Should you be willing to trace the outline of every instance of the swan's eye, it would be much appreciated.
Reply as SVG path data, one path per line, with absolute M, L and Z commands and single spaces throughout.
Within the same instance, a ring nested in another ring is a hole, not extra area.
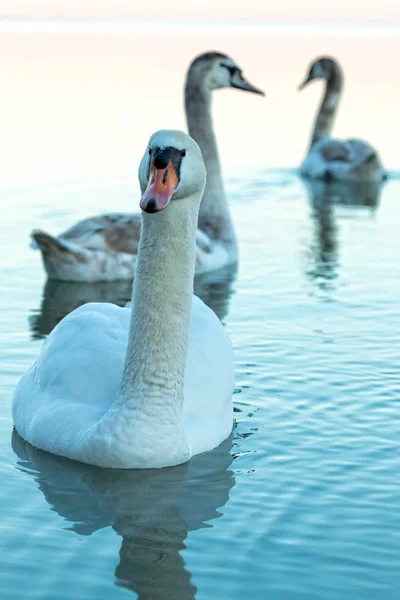
M 148 150 L 149 155 L 151 156 L 152 151 L 150 147 Z
M 185 157 L 186 155 L 186 150 L 182 150 L 180 153 L 182 157 Z
M 232 76 L 239 71 L 238 67 L 234 66 L 232 66 L 224 64 L 221 63 L 221 66 L 225 68 L 229 71 L 230 75 Z

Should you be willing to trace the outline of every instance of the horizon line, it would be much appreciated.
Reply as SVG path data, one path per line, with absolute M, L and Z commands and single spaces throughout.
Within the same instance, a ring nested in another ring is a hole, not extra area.
M 395 23 L 382 21 L 378 22 L 364 21 L 360 23 L 345 21 L 326 22 L 322 21 L 292 21 L 288 22 L 280 21 L 256 23 L 251 21 L 246 23 L 209 21 L 157 21 L 114 18 L 110 19 L 104 18 L 62 18 L 57 17 L 43 18 L 36 17 L 30 18 L 23 17 L 19 18 L 2 16 L 0 20 L 0 32 L 9 33 L 77 33 L 130 33 L 151 34 L 158 33 L 183 35 L 187 33 L 194 34 L 218 33 L 224 35 L 260 35 L 265 34 L 294 36 L 299 35 L 322 36 L 330 35 L 335 36 L 354 36 L 379 37 L 385 35 L 400 36 L 400 21 Z

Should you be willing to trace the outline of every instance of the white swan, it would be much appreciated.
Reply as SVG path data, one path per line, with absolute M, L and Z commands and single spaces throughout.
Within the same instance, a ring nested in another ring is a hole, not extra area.
M 301 174 L 306 177 L 314 179 L 322 179 L 326 181 L 380 181 L 387 178 L 376 150 L 366 142 L 357 139 L 337 140 L 330 137 L 338 104 L 341 96 L 343 81 L 343 73 L 338 63 L 333 58 L 323 57 L 317 59 L 311 64 L 308 75 L 298 89 L 302 89 L 311 81 L 320 78 L 326 81 L 325 93 L 315 121 L 309 151 L 301 167 Z
M 215 314 L 192 294 L 196 251 L 195 236 L 199 207 L 206 179 L 206 172 L 199 147 L 188 135 L 178 131 L 160 131 L 152 136 L 138 171 L 142 192 L 142 228 L 131 309 L 108 304 L 87 304 L 72 312 L 56 327 L 43 345 L 39 358 L 18 384 L 13 401 L 13 416 L 16 429 L 23 438 L 38 448 L 86 463 L 115 468 L 155 468 L 180 464 L 195 455 L 218 446 L 231 433 L 233 417 L 232 398 L 234 374 L 232 351 L 229 339 Z
M 211 116 L 211 94 L 213 90 L 223 88 L 235 88 L 263 95 L 262 91 L 251 85 L 243 76 L 240 67 L 227 55 L 215 52 L 209 52 L 199 56 L 192 61 L 187 74 L 185 89 L 185 104 L 189 133 L 197 142 L 201 148 L 208 175 L 205 191 L 199 215 L 199 227 L 197 233 L 196 273 L 205 272 L 235 263 L 237 259 L 237 243 L 222 180 L 220 164 Z M 34 247 L 40 247 L 45 268 L 49 278 L 71 281 L 107 281 L 133 278 L 140 235 L 140 215 L 113 213 L 89 218 L 79 222 L 58 236 L 52 236 L 41 230 L 33 230 Z

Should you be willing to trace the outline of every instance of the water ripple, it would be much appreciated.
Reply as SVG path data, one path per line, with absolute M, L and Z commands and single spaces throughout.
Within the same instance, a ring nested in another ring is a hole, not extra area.
M 125 303 L 130 287 L 44 285 L 40 258 L 27 247 L 29 225 L 21 208 L 29 200 L 22 195 L 8 213 L 18 218 L 17 236 L 5 231 L 11 259 L 6 261 L 1 314 L 0 417 L 2 539 L 6 549 L 1 560 L 1 595 L 10 600 L 25 598 L 53 599 L 137 597 L 141 599 L 208 600 L 212 598 L 294 600 L 397 600 L 400 562 L 400 489 L 397 481 L 400 458 L 399 399 L 400 395 L 399 332 L 398 222 L 394 218 L 400 192 L 399 180 L 387 182 L 379 198 L 329 195 L 322 189 L 307 189 L 292 171 L 264 172 L 248 181 L 231 181 L 229 185 L 240 244 L 240 270 L 198 280 L 196 289 L 223 319 L 234 343 L 237 368 L 233 438 L 214 452 L 197 458 L 187 465 L 159 472 L 119 473 L 79 465 L 35 450 L 14 434 L 11 445 L 10 397 L 19 377 L 37 355 L 41 341 L 64 315 L 82 302 L 94 299 Z M 52 208 L 52 194 L 38 196 L 29 207 L 30 215 L 45 215 L 51 230 L 62 229 L 72 217 L 84 216 L 93 194 L 89 190 L 57 191 L 57 207 Z M 98 212 L 110 202 L 110 191 L 99 196 Z

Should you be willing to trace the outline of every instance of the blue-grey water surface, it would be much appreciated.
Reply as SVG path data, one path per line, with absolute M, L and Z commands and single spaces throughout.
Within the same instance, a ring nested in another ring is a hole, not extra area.
M 77 305 L 94 299 L 124 303 L 130 295 L 130 284 L 120 283 L 89 285 L 46 283 L 39 255 L 28 247 L 29 230 L 41 223 L 55 233 L 82 217 L 112 208 L 117 197 L 134 210 L 138 204 L 136 190 L 121 186 L 58 186 L 3 190 L 1 201 L 6 208 L 1 221 L 0 401 L 1 488 L 0 495 L 2 555 L 0 593 L 2 598 L 53 600 L 127 598 L 180 600 L 222 598 L 226 600 L 347 600 L 398 599 L 400 592 L 400 522 L 399 247 L 400 180 L 394 178 L 385 184 L 382 191 L 344 196 L 341 190 L 308 189 L 293 171 L 264 171 L 228 181 L 228 192 L 240 244 L 240 267 L 196 281 L 196 289 L 223 319 L 234 344 L 237 368 L 234 434 L 219 448 L 179 467 L 157 471 L 123 472 L 88 467 L 35 450 L 12 433 L 11 398 L 18 379 L 38 355 L 42 341 L 60 319 Z

